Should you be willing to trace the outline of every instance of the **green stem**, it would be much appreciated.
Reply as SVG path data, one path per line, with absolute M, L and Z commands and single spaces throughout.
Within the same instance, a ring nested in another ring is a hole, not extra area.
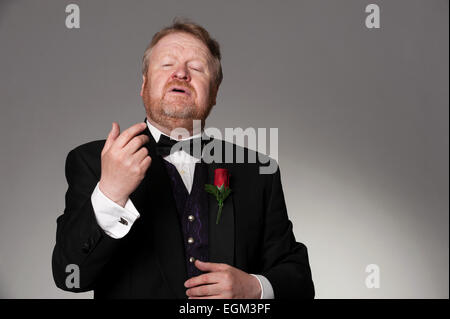
M 219 202 L 219 204 L 218 202 L 219 208 L 216 220 L 216 224 L 220 223 L 219 222 L 219 220 L 221 216 L 223 204 L 223 202 Z

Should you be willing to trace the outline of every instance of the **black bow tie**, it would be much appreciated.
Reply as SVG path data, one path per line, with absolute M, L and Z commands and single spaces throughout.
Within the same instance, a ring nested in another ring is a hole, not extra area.
M 173 149 L 174 153 L 176 151 L 182 150 L 194 157 L 201 158 L 203 148 L 205 141 L 201 139 L 201 136 L 192 139 L 180 141 L 175 140 L 161 133 L 159 140 L 156 145 L 156 149 L 158 154 L 164 157 L 170 154 L 173 146 L 176 145 Z

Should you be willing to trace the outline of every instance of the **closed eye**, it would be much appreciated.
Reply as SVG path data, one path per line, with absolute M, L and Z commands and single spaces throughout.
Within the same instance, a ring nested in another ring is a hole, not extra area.
M 191 69 L 197 71 L 198 72 L 202 72 L 203 70 L 201 68 L 191 67 Z

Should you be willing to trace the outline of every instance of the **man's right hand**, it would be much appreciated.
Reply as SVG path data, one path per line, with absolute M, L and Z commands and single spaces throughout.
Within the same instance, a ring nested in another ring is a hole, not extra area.
M 148 154 L 147 148 L 142 146 L 149 141 L 148 135 L 137 135 L 148 126 L 144 122 L 135 124 L 120 134 L 120 126 L 114 121 L 111 130 L 108 136 L 101 154 L 101 178 L 99 183 L 99 187 L 102 193 L 120 206 L 124 207 L 131 193 L 138 187 L 151 163 L 151 158 Z

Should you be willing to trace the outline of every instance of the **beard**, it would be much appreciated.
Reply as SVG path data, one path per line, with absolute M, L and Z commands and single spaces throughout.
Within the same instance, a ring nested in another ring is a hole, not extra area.
M 193 87 L 188 83 L 176 80 L 174 80 L 166 84 L 163 90 L 165 92 L 161 98 L 154 98 L 149 94 L 150 90 L 149 81 L 145 84 L 142 96 L 147 115 L 150 119 L 162 126 L 172 130 L 177 127 L 183 127 L 189 130 L 192 130 L 193 120 L 202 120 L 202 127 L 213 106 L 212 100 L 213 102 L 212 93 L 208 98 L 207 105 L 197 105 L 195 102 L 196 93 Z M 172 85 L 188 88 L 191 92 L 191 96 L 184 96 L 167 94 L 168 88 Z
M 192 101 L 187 100 L 185 96 L 174 96 L 167 100 L 163 98 L 159 101 L 158 109 L 162 112 L 164 116 L 180 119 L 196 119 L 199 115 L 197 114 L 198 106 Z

